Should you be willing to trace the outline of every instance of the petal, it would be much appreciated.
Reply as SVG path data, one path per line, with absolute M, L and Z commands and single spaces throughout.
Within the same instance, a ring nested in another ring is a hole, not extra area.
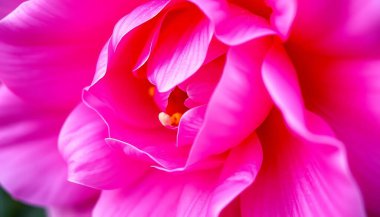
M 23 2 L 25 1 L 23 0 L 16 0 L 12 1 L 1 1 L 0 4 L 0 20 L 4 17 L 8 15 L 11 12 Z
M 90 217 L 95 204 L 97 200 L 95 197 L 96 200 L 92 200 L 84 204 L 76 205 L 77 206 L 63 207 L 51 207 L 47 208 L 47 215 L 50 217 Z
M 312 142 L 301 137 L 288 129 L 282 119 L 280 112 L 274 110 L 258 131 L 259 138 L 262 144 L 263 150 L 263 164 L 255 181 L 240 197 L 242 216 L 366 216 L 360 193 L 349 171 L 346 161 L 344 152 L 339 145 L 332 148 L 331 144 L 327 144 L 319 142 Z M 314 115 L 310 114 L 308 120 L 315 130 L 329 134 L 321 123 L 321 119 Z
M 318 1 L 308 0 L 306 1 L 298 1 L 297 12 L 293 27 L 293 31 L 291 39 L 292 43 L 296 44 L 300 47 L 324 53 L 335 54 L 346 56 L 354 56 L 359 57 L 365 55 L 375 56 L 379 57 L 380 41 L 379 35 L 380 33 L 380 16 L 378 12 L 380 9 L 380 3 L 376 0 L 351 0 L 347 1 L 341 0 L 332 2 L 327 0 Z
M 187 158 L 189 150 L 189 147 L 184 146 L 176 147 L 176 132 L 172 130 L 164 128 L 154 129 L 139 129 L 133 128 L 121 127 L 119 128 L 114 128 L 114 132 L 110 136 L 111 138 L 106 140 L 106 142 L 115 147 L 117 147 L 124 151 L 126 155 L 131 155 L 131 151 L 133 155 L 139 154 L 139 158 L 143 157 L 144 161 L 148 161 L 152 166 L 160 166 L 167 169 L 173 169 L 183 167 Z
M 181 117 L 181 120 L 178 127 L 177 140 L 177 145 L 180 146 L 188 145 L 192 145 L 197 134 L 199 130 L 203 123 L 206 106 L 201 106 L 190 109 Z
M 102 189 L 113 189 L 117 187 L 123 186 L 141 175 L 144 170 L 132 159 L 127 159 L 123 152 L 112 148 L 106 144 L 105 139 L 108 135 L 106 126 L 104 122 L 94 111 L 82 104 L 80 104 L 69 116 L 64 125 L 60 133 L 59 142 L 59 146 L 60 150 L 68 164 L 69 180 L 73 182 L 92 187 Z
M 277 30 L 282 37 L 286 39 L 289 35 L 290 29 L 293 23 L 296 14 L 297 4 L 296 0 L 269 0 L 268 2 L 267 0 L 269 7 L 270 5 L 273 10 L 273 14 L 271 16 L 271 23 Z
M 97 192 L 81 186 L 71 183 L 67 181 L 67 168 L 57 149 L 57 141 L 58 133 L 66 113 L 62 113 L 62 111 L 35 107 L 23 101 L 8 90 L 5 86 L 0 84 L 0 135 L 1 141 L 0 150 L 0 183 L 14 198 L 33 204 L 43 206 L 71 206 L 82 202 L 97 196 Z
M 378 157 L 380 153 L 378 146 L 380 139 L 378 131 L 380 128 L 380 110 L 378 104 L 380 97 L 380 78 L 378 74 L 378 70 L 380 66 L 380 61 L 375 59 L 333 59 L 309 53 L 296 53 L 292 51 L 291 56 L 296 58 L 295 65 L 297 70 L 305 72 L 299 75 L 302 86 L 302 91 L 306 98 L 307 105 L 316 112 L 325 118 L 333 128 L 337 135 L 345 144 L 347 151 L 350 167 L 363 193 L 367 208 L 375 216 L 380 214 L 380 210 L 377 204 L 380 199 L 380 187 L 378 183 L 380 176 L 380 161 Z
M 231 151 L 225 165 L 222 169 L 207 170 L 203 171 L 184 173 L 169 173 L 153 170 L 134 186 L 126 189 L 103 192 L 99 201 L 94 211 L 94 216 L 163 216 L 217 216 L 225 206 L 253 181 L 261 164 L 261 149 L 256 136 L 252 135 L 245 143 Z
M 60 107 L 73 107 L 80 99 L 81 89 L 91 81 L 99 52 L 111 32 L 114 22 L 124 13 L 129 11 L 136 3 L 122 2 L 111 4 L 105 0 L 94 4 L 90 1 L 86 1 L 79 4 L 72 1 L 56 1 L 40 0 L 38 1 L 27 1 L 6 17 L 0 21 L 0 78 L 12 91 L 23 98 L 41 105 L 56 105 Z
M 106 121 L 110 126 L 110 131 L 114 122 L 118 122 L 124 125 L 132 126 L 142 128 L 153 128 L 161 125 L 157 117 L 159 111 L 153 99 L 149 94 L 149 88 L 152 86 L 146 81 L 135 77 L 132 72 L 134 65 L 134 61 L 125 61 L 126 59 L 131 60 L 131 56 L 135 56 L 134 53 L 141 36 L 139 31 L 142 29 L 138 29 L 130 33 L 128 37 L 124 37 L 124 44 L 118 46 L 123 47 L 132 47 L 135 49 L 117 49 L 113 54 L 112 48 L 104 49 L 102 57 L 107 59 L 106 72 L 104 67 L 99 67 L 98 70 L 103 72 L 98 72 L 99 77 L 93 84 L 84 91 L 83 96 L 84 102 L 97 111 Z M 129 74 L 127 69 L 130 69 Z M 104 60 L 99 60 L 104 62 Z
M 269 44 L 270 40 L 260 40 L 252 41 L 251 43 L 232 48 L 227 55 L 227 60 L 224 71 L 217 87 L 211 98 L 206 111 L 204 123 L 199 133 L 196 138 L 189 157 L 188 164 L 191 164 L 199 160 L 204 159 L 211 155 L 221 153 L 239 144 L 259 126 L 269 112 L 272 105 L 269 97 L 262 82 L 260 72 L 261 62 Z
M 301 93 L 296 75 L 295 69 L 281 45 L 275 44 L 269 51 L 266 56 L 262 68 L 262 74 L 264 83 L 274 102 L 283 114 L 286 121 L 294 131 L 302 135 L 306 135 L 307 133 L 303 126 L 304 118 L 304 108 Z
M 180 83 L 188 78 L 200 68 L 206 57 L 207 51 L 213 35 L 213 29 L 205 17 L 195 6 L 189 4 L 184 7 L 177 8 L 171 11 L 166 15 L 158 40 L 157 45 L 154 49 L 151 60 L 148 66 L 148 79 L 156 86 L 160 92 L 165 92 L 173 88 Z
M 275 34 L 268 22 L 263 18 L 257 15 L 251 13 L 247 10 L 243 8 L 230 4 L 223 0 L 211 0 L 206 2 L 199 0 L 190 0 L 194 3 L 208 16 L 210 20 L 215 26 L 215 33 L 216 37 L 224 43 L 228 45 L 235 45 L 242 44 L 251 40 L 261 37 Z
M 189 98 L 185 102 L 192 100 L 193 104 L 199 105 L 203 105 L 208 103 L 213 92 L 219 81 L 222 74 L 225 61 L 225 55 L 223 55 L 204 65 L 191 77 L 181 84 L 181 88 L 185 90 Z M 189 106 L 192 107 L 194 106 Z

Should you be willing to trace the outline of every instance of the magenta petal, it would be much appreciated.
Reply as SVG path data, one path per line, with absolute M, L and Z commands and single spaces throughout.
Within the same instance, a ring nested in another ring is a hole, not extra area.
M 365 59 L 329 60 L 324 57 L 316 56 L 309 54 L 302 54 L 306 58 L 301 58 L 296 62 L 296 66 L 301 70 L 309 72 L 300 75 L 301 84 L 309 106 L 328 121 L 336 133 L 338 138 L 343 141 L 347 149 L 347 153 L 350 167 L 363 193 L 368 211 L 375 216 L 380 214 L 380 207 L 377 205 L 380 200 L 380 188 L 378 180 L 380 179 L 380 150 L 378 146 L 380 139 L 379 128 L 380 130 L 380 107 L 378 106 L 380 101 L 380 79 L 378 71 L 380 66 L 380 60 Z M 326 63 L 321 66 L 320 62 Z
M 6 1 L 0 1 L 0 20 L 14 10 L 18 6 L 23 2 L 26 0 L 18 0 L 8 1 L 4 0 Z
M 190 109 L 181 117 L 181 119 L 180 123 L 178 127 L 177 140 L 177 145 L 180 146 L 188 145 L 192 145 L 197 134 L 203 123 L 205 111 L 206 111 L 206 106 L 201 106 Z
M 206 57 L 207 51 L 213 35 L 213 29 L 212 27 L 204 15 L 192 4 L 187 7 L 173 10 L 166 15 L 158 40 L 157 45 L 153 51 L 152 58 L 148 65 L 148 79 L 156 86 L 160 92 L 166 92 L 182 82 L 196 72 L 202 65 Z
M 282 112 L 287 123 L 295 131 L 301 135 L 307 136 L 308 132 L 304 125 L 304 120 L 305 112 L 300 89 L 295 70 L 292 64 L 284 50 L 280 45 L 276 44 L 269 51 L 265 59 L 262 67 L 262 71 L 264 83 L 267 88 L 270 95 L 277 106 Z
M 228 45 L 235 45 L 242 44 L 251 40 L 261 37 L 275 34 L 275 31 L 271 27 L 267 21 L 263 18 L 257 15 L 253 14 L 246 10 L 240 7 L 235 6 L 228 3 L 224 0 L 211 0 L 207 1 L 197 0 L 192 0 L 209 18 L 211 22 L 215 25 L 215 33 L 216 37 L 224 43 Z
M 292 31 L 291 41 L 299 46 L 321 52 L 346 56 L 354 56 L 361 57 L 365 55 L 371 55 L 379 57 L 380 41 L 380 15 L 378 12 L 380 8 L 379 0 L 340 0 L 332 2 L 328 0 L 322 0 L 318 1 L 310 0 L 303 1 L 298 1 L 297 12 Z
M 56 105 L 60 107 L 73 107 L 80 99 L 81 90 L 92 78 L 97 57 L 100 50 L 112 30 L 115 21 L 120 18 L 122 13 L 128 12 L 135 3 L 116 1 L 120 3 L 110 4 L 107 0 L 102 0 L 94 4 L 90 1 L 85 1 L 80 4 L 70 1 L 54 1 L 42 0 L 40 1 L 27 1 L 6 17 L 0 21 L 0 78 L 13 92 L 23 98 L 41 104 Z
M 213 94 L 214 90 L 218 83 L 223 72 L 225 61 L 225 55 L 223 55 L 202 66 L 195 74 L 179 86 L 185 90 L 189 98 L 184 102 L 187 106 L 189 102 L 193 103 L 187 107 L 194 107 L 194 105 L 203 105 L 208 104 L 212 94 Z
M 260 70 L 263 58 L 268 46 L 268 41 L 263 39 L 232 48 L 227 55 L 227 60 L 223 74 L 215 91 L 211 98 L 207 108 L 204 123 L 199 132 L 196 138 L 190 153 L 188 164 L 194 163 L 211 155 L 221 153 L 239 144 L 259 126 L 269 112 L 272 105 L 271 101 L 262 82 Z
M 228 157 L 224 166 L 221 170 L 217 169 L 203 171 L 184 173 L 169 173 L 153 170 L 133 186 L 118 190 L 103 192 L 99 201 L 94 211 L 94 216 L 100 216 L 104 217 L 111 216 L 214 216 L 216 217 L 226 205 L 230 202 L 242 191 L 253 182 L 260 166 L 262 157 L 261 148 L 256 136 L 253 135 L 242 145 L 232 150 Z
M 0 183 L 14 198 L 33 204 L 45 206 L 71 206 L 82 202 L 97 196 L 97 192 L 81 186 L 71 183 L 67 181 L 67 168 L 65 163 L 57 150 L 57 139 L 60 127 L 67 113 L 58 110 L 38 108 L 26 103 L 9 91 L 4 85 L 0 84 L 0 136 L 1 140 L 0 147 Z
M 295 0 L 269 0 L 268 3 L 273 9 L 273 13 L 271 16 L 271 23 L 277 30 L 282 37 L 287 38 L 289 34 L 290 30 L 291 27 L 296 14 L 297 5 L 297 1 Z
M 330 144 L 309 141 L 287 129 L 279 112 L 274 110 L 258 131 L 259 138 L 262 144 L 264 154 L 262 167 L 253 185 L 240 195 L 240 202 L 243 216 L 352 216 L 366 216 L 364 207 L 360 192 L 356 184 L 349 171 L 344 152 L 341 146 L 333 146 Z M 313 129 L 325 134 L 329 134 L 322 126 L 319 119 L 314 115 L 310 114 L 307 118 Z
M 93 199 L 95 200 L 91 200 L 86 203 L 74 206 L 66 207 L 50 207 L 46 209 L 47 215 L 50 217 L 91 217 L 92 215 L 92 211 L 95 205 L 98 198 Z
M 59 144 L 60 149 L 64 157 L 68 164 L 69 178 L 70 181 L 95 188 L 106 189 L 111 189 L 122 186 L 140 176 L 143 171 L 139 167 L 135 166 L 136 162 L 131 159 L 127 159 L 123 152 L 113 148 L 106 144 L 105 138 L 108 137 L 107 128 L 103 120 L 92 110 L 81 104 L 72 112 L 66 121 L 60 133 Z

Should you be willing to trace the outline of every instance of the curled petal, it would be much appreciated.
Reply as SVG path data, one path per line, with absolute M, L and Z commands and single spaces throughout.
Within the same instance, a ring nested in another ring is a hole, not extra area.
M 27 103 L 8 90 L 4 85 L 0 84 L 0 135 L 1 139 L 0 146 L 0 172 L 0 182 L 3 188 L 10 192 L 13 197 L 26 202 L 42 206 L 56 206 L 60 207 L 73 206 L 83 202 L 97 197 L 97 191 L 92 190 L 85 187 L 74 184 L 67 181 L 67 167 L 59 153 L 57 147 L 57 139 L 60 128 L 67 114 L 64 111 L 35 107 Z
M 261 163 L 261 148 L 256 136 L 252 135 L 242 146 L 233 149 L 229 155 L 223 168 L 186 173 L 182 172 L 167 173 L 162 171 L 152 170 L 134 186 L 124 188 L 124 189 L 103 192 L 99 201 L 94 211 L 94 216 L 149 216 L 147 215 L 156 216 L 218 216 L 222 209 L 228 204 L 255 179 L 256 175 Z
M 270 40 L 263 39 L 232 48 L 227 55 L 227 60 L 223 74 L 211 98 L 206 111 L 204 122 L 195 140 L 187 163 L 190 164 L 214 154 L 219 154 L 239 144 L 259 126 L 269 112 L 272 105 L 269 97 L 262 82 L 260 71 L 262 61 Z
M 112 189 L 122 186 L 140 176 L 143 171 L 140 167 L 136 166 L 136 162 L 131 159 L 127 159 L 123 152 L 117 149 L 114 149 L 105 142 L 105 138 L 108 137 L 106 126 L 104 122 L 94 111 L 82 104 L 80 104 L 69 116 L 60 132 L 59 143 L 60 150 L 68 164 L 69 180 L 73 182 L 92 187 L 102 189 Z
M 190 5 L 184 8 L 175 9 L 167 14 L 164 21 L 158 40 L 157 44 L 153 52 L 151 61 L 148 65 L 148 79 L 156 86 L 160 92 L 165 92 L 173 88 L 188 78 L 200 68 L 206 57 L 207 51 L 213 35 L 213 28 L 203 14 L 193 5 Z
M 327 144 L 322 141 L 319 142 L 307 140 L 289 130 L 283 121 L 280 112 L 274 110 L 258 131 L 259 138 L 263 146 L 263 164 L 255 181 L 246 191 L 241 194 L 240 201 L 242 216 L 362 216 L 366 216 L 364 207 L 360 192 L 349 171 L 342 146 L 338 143 L 332 148 L 332 144 Z M 308 119 L 313 129 L 325 134 L 329 134 L 329 129 L 325 127 L 321 120 L 317 116 L 310 114 Z

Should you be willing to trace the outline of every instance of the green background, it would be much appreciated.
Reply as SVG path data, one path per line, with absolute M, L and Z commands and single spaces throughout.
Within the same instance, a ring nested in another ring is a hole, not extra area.
M 43 209 L 26 205 L 16 201 L 11 198 L 4 190 L 0 189 L 0 217 L 45 217 L 46 215 Z

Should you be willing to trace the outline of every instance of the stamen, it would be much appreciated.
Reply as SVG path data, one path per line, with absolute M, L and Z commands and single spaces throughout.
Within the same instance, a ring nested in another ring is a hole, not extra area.
M 164 112 L 160 112 L 158 116 L 159 120 L 163 126 L 167 127 L 168 128 L 176 128 L 178 125 L 180 121 L 182 114 L 177 112 L 172 115 L 171 116 Z

